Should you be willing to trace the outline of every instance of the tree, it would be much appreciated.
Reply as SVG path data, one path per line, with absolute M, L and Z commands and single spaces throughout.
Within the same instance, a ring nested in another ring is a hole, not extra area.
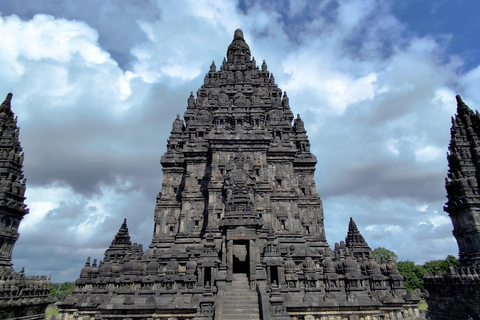
M 51 283 L 50 288 L 50 295 L 56 298 L 57 294 L 57 293 L 66 296 L 72 293 L 75 287 L 75 283 L 71 282 L 66 282 L 62 283 Z
M 50 294 L 52 297 L 56 297 L 56 295 L 58 291 L 57 284 L 51 283 L 50 286 Z
M 415 263 L 411 261 L 399 261 L 397 264 L 397 268 L 399 272 L 404 278 L 404 284 L 407 290 L 412 290 L 419 289 L 424 290 L 424 286 L 423 277 L 424 271 L 422 266 L 415 265 Z
M 75 287 L 75 283 L 71 282 L 64 282 L 66 283 L 62 283 L 59 289 L 59 291 L 62 295 L 66 296 L 72 293 Z
M 374 258 L 378 261 L 387 261 L 391 257 L 396 264 L 398 257 L 395 252 L 392 251 L 382 247 L 379 247 L 373 250 L 373 254 Z
M 443 260 L 434 260 L 426 262 L 423 266 L 424 272 L 424 273 L 431 272 L 439 271 L 443 273 L 447 272 L 449 269 L 449 267 L 455 267 L 458 265 L 458 261 L 454 256 L 450 255 L 449 255 Z
M 419 289 L 424 290 L 424 286 L 423 277 L 426 273 L 439 271 L 443 273 L 448 272 L 449 267 L 456 267 L 458 264 L 458 260 L 454 256 L 450 255 L 443 260 L 435 260 L 429 261 L 421 265 L 415 265 L 414 262 L 408 261 L 399 261 L 397 264 L 397 268 L 399 272 L 404 278 L 404 284 L 408 290 L 412 290 Z

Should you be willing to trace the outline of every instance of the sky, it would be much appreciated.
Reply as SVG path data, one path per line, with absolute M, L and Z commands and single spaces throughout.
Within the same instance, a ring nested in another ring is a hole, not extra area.
M 448 168 L 446 157 L 450 135 L 451 118 L 456 112 L 455 94 L 459 94 L 474 111 L 480 107 L 480 47 L 478 43 L 480 2 L 473 0 L 427 1 L 415 0 L 229 1 L 195 0 L 158 1 L 96 0 L 53 0 L 49 1 L 5 0 L 0 2 L 0 96 L 13 92 L 12 109 L 18 117 L 21 143 L 25 152 L 24 173 L 27 178 L 27 204 L 31 211 L 20 224 L 20 235 L 13 252 L 14 268 L 30 275 L 51 275 L 53 282 L 74 281 L 78 276 L 87 256 L 100 259 L 126 217 L 132 241 L 148 246 L 151 241 L 155 200 L 162 184 L 160 158 L 166 150 L 167 139 L 177 114 L 184 115 L 189 94 L 200 87 L 212 61 L 220 66 L 236 28 L 241 28 L 257 62 L 265 60 L 279 87 L 287 92 L 293 113 L 302 115 L 317 162 L 315 177 L 316 186 L 324 205 L 326 235 L 330 246 L 346 238 L 349 216 L 353 218 L 371 248 L 384 247 L 395 252 L 401 261 L 410 260 L 419 264 L 458 253 L 450 219 L 443 209 L 446 198 L 444 182 Z

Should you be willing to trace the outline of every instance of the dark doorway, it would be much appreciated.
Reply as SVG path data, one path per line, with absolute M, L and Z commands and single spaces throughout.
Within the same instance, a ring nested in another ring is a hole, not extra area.
M 271 284 L 279 285 L 278 276 L 278 267 L 274 266 L 270 267 L 270 278 Z
M 211 286 L 211 268 L 209 267 L 205 267 L 204 270 L 204 286 L 208 287 Z
M 250 258 L 249 257 L 249 240 L 234 240 L 233 245 L 233 273 L 243 273 L 248 275 L 249 273 Z

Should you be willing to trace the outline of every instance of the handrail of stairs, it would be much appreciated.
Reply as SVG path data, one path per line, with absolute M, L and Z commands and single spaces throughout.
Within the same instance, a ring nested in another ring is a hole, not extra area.
M 257 286 L 257 291 L 259 299 L 259 304 L 261 319 L 264 320 L 269 320 L 270 318 L 270 304 L 268 295 L 264 287 Z

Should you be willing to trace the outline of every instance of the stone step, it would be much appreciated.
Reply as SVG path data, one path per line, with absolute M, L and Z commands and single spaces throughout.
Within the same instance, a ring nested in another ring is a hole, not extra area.
M 254 291 L 249 288 L 234 288 L 234 287 L 231 289 L 235 291 L 234 292 L 244 293 L 247 292 L 247 293 L 250 292 L 256 292 Z
M 256 301 L 258 300 L 257 296 L 249 296 L 231 295 L 225 295 L 224 297 L 224 301 L 244 301 L 242 300 L 249 301 Z
M 222 319 L 227 320 L 260 320 L 258 297 L 256 291 L 250 289 L 247 276 L 244 274 L 234 274 L 232 283 L 226 290 L 223 299 L 223 312 Z
M 233 297 L 229 295 L 225 295 L 223 300 L 229 302 L 234 302 L 238 301 L 241 302 L 252 302 L 257 303 L 258 301 L 258 297 L 250 296 L 245 297 L 243 296 L 239 296 Z
M 224 306 L 223 304 L 225 310 L 238 309 L 243 309 L 256 308 L 256 303 L 254 302 L 249 302 L 225 303 L 224 301 Z
M 235 308 L 233 307 L 224 306 L 223 309 L 223 314 L 238 314 L 242 315 L 249 314 L 258 314 L 258 310 L 251 308 L 254 306 L 249 306 L 251 305 L 247 306 L 236 306 Z

